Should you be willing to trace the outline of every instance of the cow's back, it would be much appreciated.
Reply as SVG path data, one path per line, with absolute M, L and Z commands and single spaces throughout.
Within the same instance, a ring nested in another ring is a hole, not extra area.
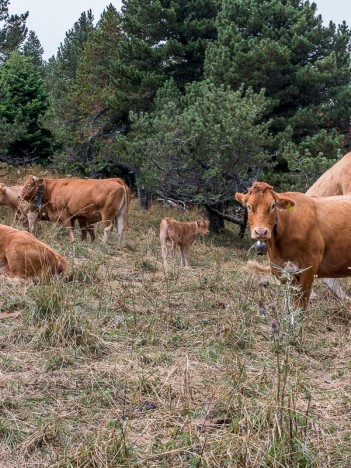
M 325 196 L 342 195 L 351 194 L 351 151 L 329 169 L 307 190 L 306 195 L 311 196 Z
M 189 245 L 195 242 L 196 236 L 196 222 L 180 222 L 175 220 L 171 218 L 167 218 L 168 222 L 168 229 L 169 237 L 174 240 L 178 244 L 185 245 Z

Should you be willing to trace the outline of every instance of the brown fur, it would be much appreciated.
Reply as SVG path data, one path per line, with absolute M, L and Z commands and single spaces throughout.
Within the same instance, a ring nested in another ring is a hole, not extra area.
M 324 196 L 347 195 L 351 195 L 351 152 L 347 154 L 334 165 L 330 168 L 307 190 L 306 195 L 311 196 Z M 339 283 L 336 279 L 323 279 L 335 296 L 343 300 L 351 300 L 351 299 L 342 289 Z
M 67 263 L 64 257 L 60 255 L 44 243 L 36 239 L 33 235 L 26 231 L 20 231 L 14 228 L 4 225 L 0 225 L 0 271 L 2 276 L 25 280 L 32 279 L 49 280 L 53 275 L 65 273 L 67 269 Z
M 160 224 L 160 235 L 161 251 L 165 268 L 167 264 L 167 241 L 170 241 L 172 246 L 172 255 L 174 258 L 177 246 L 180 248 L 182 265 L 186 267 L 190 267 L 188 256 L 189 247 L 195 242 L 197 236 L 202 235 L 206 235 L 210 232 L 208 231 L 209 221 L 199 220 L 192 222 L 181 222 L 177 221 L 173 218 L 167 217 L 162 220 Z
M 106 243 L 111 233 L 114 224 L 116 225 L 118 233 L 118 244 L 121 245 L 127 217 L 127 213 L 129 206 L 129 189 L 112 179 L 99 180 L 91 179 L 39 179 L 33 176 L 29 176 L 25 182 L 21 194 L 21 198 L 30 202 L 34 202 L 37 196 L 40 184 L 43 184 L 44 188 L 42 203 L 48 213 L 48 217 L 52 222 L 61 221 L 66 227 L 72 242 L 74 241 L 73 229 L 72 222 L 76 219 L 82 219 L 91 235 L 92 224 L 102 220 L 105 224 L 103 242 Z
M 297 192 L 289 192 L 281 194 L 275 193 L 269 185 L 262 182 L 255 182 L 246 195 L 237 193 L 235 197 L 241 203 L 248 208 L 248 219 L 252 238 L 267 242 L 269 258 L 273 275 L 280 276 L 280 271 L 275 266 L 284 267 L 285 262 L 292 261 L 302 271 L 297 277 L 297 282 L 301 287 L 302 294 L 299 302 L 303 307 L 307 305 L 315 275 L 324 278 L 350 277 L 351 253 L 349 235 L 351 228 L 351 197 L 310 197 Z M 276 234 L 274 227 L 277 219 Z
M 347 154 L 334 165 L 330 168 L 307 190 L 306 195 L 313 196 L 330 196 L 351 194 L 351 152 Z

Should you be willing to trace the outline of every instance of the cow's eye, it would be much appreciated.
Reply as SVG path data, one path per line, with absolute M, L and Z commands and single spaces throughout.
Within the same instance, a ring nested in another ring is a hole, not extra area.
M 277 203 L 273 202 L 271 208 L 271 210 L 274 210 L 276 206 L 276 204 Z
M 249 205 L 247 205 L 247 208 L 249 212 L 253 212 L 253 210 L 251 206 Z

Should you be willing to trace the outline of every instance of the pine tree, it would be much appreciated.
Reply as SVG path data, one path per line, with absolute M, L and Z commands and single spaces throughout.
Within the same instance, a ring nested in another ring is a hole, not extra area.
M 25 56 L 31 57 L 33 63 L 39 68 L 43 66 L 43 60 L 42 56 L 44 52 L 44 50 L 37 36 L 34 31 L 30 31 L 26 40 L 23 46 L 23 52 Z
M 217 84 L 226 83 L 236 90 L 243 84 L 247 87 L 251 87 L 257 92 L 263 89 L 270 100 L 270 110 L 265 118 L 272 120 L 271 129 L 276 136 L 275 143 L 272 148 L 272 154 L 277 156 L 281 168 L 286 168 L 286 160 L 289 160 L 290 168 L 298 169 L 299 164 L 305 156 L 314 158 L 322 154 L 329 158 L 335 158 L 342 145 L 343 133 L 347 127 L 351 108 L 351 90 L 349 86 L 350 58 L 349 51 L 350 33 L 345 24 L 336 31 L 335 25 L 323 26 L 321 17 L 316 15 L 316 4 L 297 0 L 224 0 L 222 10 L 218 18 L 218 42 L 211 44 L 208 49 L 206 59 L 206 73 L 208 78 Z
M 65 153 L 71 153 L 70 148 L 75 148 L 80 130 L 80 116 L 74 92 L 77 76 L 79 62 L 87 40 L 94 28 L 93 21 L 94 19 L 91 10 L 82 14 L 71 30 L 67 32 L 64 42 L 60 46 L 56 57 L 52 57 L 45 68 L 45 82 L 48 92 L 50 105 L 45 117 L 45 123 L 54 135 L 58 147 L 65 148 Z
M 100 19 L 95 28 L 90 34 L 84 46 L 78 66 L 75 86 L 71 97 L 77 104 L 77 110 L 80 116 L 80 124 L 79 143 L 81 147 L 85 147 L 85 161 L 89 175 L 94 174 L 106 165 L 109 158 L 108 154 L 111 147 L 111 138 L 116 130 L 120 128 L 124 113 L 129 112 L 120 105 L 117 113 L 111 108 L 110 101 L 114 98 L 116 91 L 114 81 L 114 63 L 120 59 L 122 45 L 125 39 L 121 24 L 121 17 L 113 6 L 109 5 L 102 14 Z M 104 157 L 100 155 L 99 162 L 97 159 L 97 146 Z
M 260 123 L 266 103 L 263 93 L 257 95 L 250 89 L 233 91 L 224 86 L 217 86 L 207 81 L 195 82 L 187 86 L 183 96 L 175 84 L 171 79 L 158 94 L 155 111 L 136 116 L 133 125 L 132 140 L 123 152 L 126 164 L 139 171 L 141 183 L 162 197 L 198 205 L 215 206 L 221 203 L 233 201 L 233 193 L 237 190 L 241 190 L 250 179 L 255 178 L 266 165 L 266 149 L 270 137 L 265 123 Z
M 125 31 L 144 51 L 144 47 L 148 46 L 150 55 L 160 64 L 159 72 L 167 79 L 172 78 L 181 89 L 184 89 L 185 84 L 203 79 L 204 75 L 204 61 L 206 49 L 209 43 L 215 41 L 217 36 L 215 20 L 221 4 L 220 0 L 180 0 L 176 2 L 165 0 L 124 0 L 122 9 Z
M 0 20 L 1 24 L 0 31 L 0 62 L 6 61 L 10 53 L 13 51 L 19 50 L 25 39 L 28 31 L 25 23 L 28 17 L 29 13 L 10 15 L 8 9 L 11 0 L 0 0 Z
M 42 126 L 41 120 L 47 108 L 48 104 L 43 81 L 36 66 L 32 63 L 31 59 L 17 52 L 13 52 L 0 70 L 0 87 L 1 91 L 0 118 L 6 125 L 7 132 L 10 136 L 7 147 L 3 149 L 2 158 L 12 163 L 26 163 L 34 159 L 46 160 L 51 153 L 50 132 Z

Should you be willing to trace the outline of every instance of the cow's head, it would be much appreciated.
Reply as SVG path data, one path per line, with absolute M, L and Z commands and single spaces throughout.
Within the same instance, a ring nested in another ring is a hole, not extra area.
M 34 202 L 38 195 L 39 186 L 43 184 L 44 179 L 36 177 L 37 176 L 29 176 L 24 183 L 23 188 L 18 198 L 21 200 L 25 200 L 29 202 Z
M 281 196 L 273 191 L 273 187 L 266 183 L 262 182 L 255 182 L 248 190 L 248 194 L 236 193 L 234 198 L 241 203 L 248 211 L 248 220 L 250 227 L 251 238 L 259 240 L 267 240 L 271 238 L 277 222 L 277 210 L 281 209 L 292 210 L 295 204 L 293 200 Z
M 209 221 L 201 220 L 197 220 L 196 223 L 196 231 L 198 235 L 208 235 L 209 233 Z

